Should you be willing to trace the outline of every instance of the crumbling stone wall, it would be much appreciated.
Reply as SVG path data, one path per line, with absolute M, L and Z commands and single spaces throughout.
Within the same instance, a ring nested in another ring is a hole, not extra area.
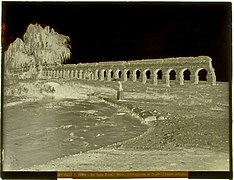
M 45 76 L 53 78 L 74 78 L 91 80 L 110 81 L 114 79 L 118 79 L 122 81 L 139 81 L 143 83 L 152 83 L 157 86 L 159 81 L 160 81 L 166 85 L 166 86 L 170 86 L 170 74 L 173 70 L 176 73 L 175 82 L 181 85 L 184 85 L 184 73 L 186 70 L 190 72 L 190 82 L 197 84 L 199 83 L 199 72 L 203 69 L 207 71 L 207 83 L 214 85 L 216 84 L 216 77 L 214 68 L 212 66 L 212 59 L 207 56 L 201 56 L 197 57 L 180 57 L 176 58 L 154 59 L 127 61 L 104 62 L 96 63 L 85 63 L 64 65 L 53 67 L 48 67 L 43 71 Z M 159 70 L 162 74 L 162 78 L 163 79 L 159 80 Z M 147 73 L 150 74 L 150 78 L 147 78 Z

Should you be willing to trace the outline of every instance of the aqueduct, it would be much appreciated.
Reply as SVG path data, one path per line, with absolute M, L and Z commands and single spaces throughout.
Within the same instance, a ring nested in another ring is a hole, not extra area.
M 181 57 L 175 58 L 155 59 L 151 59 L 128 61 L 117 61 L 109 62 L 89 63 L 71 64 L 49 67 L 44 68 L 43 75 L 52 78 L 74 78 L 91 80 L 110 81 L 116 79 L 123 81 L 132 81 L 134 82 L 139 81 L 143 83 L 151 83 L 155 85 L 162 83 L 166 85 L 166 86 L 170 86 L 170 82 L 172 79 L 176 83 L 183 85 L 186 80 L 194 84 L 199 84 L 199 73 L 203 71 L 205 74 L 205 78 L 202 80 L 206 80 L 208 84 L 215 85 L 216 83 L 216 77 L 214 68 L 212 66 L 212 59 L 207 56 L 199 56 L 197 57 Z

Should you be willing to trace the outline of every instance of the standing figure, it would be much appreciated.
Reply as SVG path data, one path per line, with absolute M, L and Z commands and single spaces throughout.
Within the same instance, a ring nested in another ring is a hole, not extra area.
M 119 81 L 118 80 L 119 86 L 119 90 L 117 92 L 117 100 L 122 100 L 124 97 L 122 83 Z
M 122 83 L 119 81 L 118 80 L 119 86 L 119 91 L 123 91 Z

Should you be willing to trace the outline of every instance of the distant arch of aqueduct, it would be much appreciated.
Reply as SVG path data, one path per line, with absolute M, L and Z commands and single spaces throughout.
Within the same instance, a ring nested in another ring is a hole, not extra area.
M 151 83 L 157 85 L 161 82 L 167 86 L 170 86 L 170 80 L 174 79 L 177 84 L 183 85 L 185 80 L 190 80 L 191 83 L 198 84 L 199 82 L 199 71 L 206 71 L 206 79 L 208 84 L 215 85 L 216 83 L 216 77 L 214 69 L 212 66 L 212 59 L 207 56 L 199 56 L 197 57 L 180 57 L 176 58 L 154 59 L 127 61 L 102 62 L 96 63 L 90 63 L 70 64 L 52 67 L 48 67 L 44 69 L 43 74 L 44 75 L 51 78 L 74 78 L 91 80 L 110 81 L 114 79 L 118 79 L 122 81 L 132 81 L 134 82 L 139 81 L 143 83 Z

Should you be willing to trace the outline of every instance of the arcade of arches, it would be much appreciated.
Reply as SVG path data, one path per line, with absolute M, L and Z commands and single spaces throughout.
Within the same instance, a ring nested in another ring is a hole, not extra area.
M 44 75 L 53 78 L 74 78 L 90 80 L 110 81 L 115 80 L 125 81 L 142 82 L 143 84 L 150 83 L 155 85 L 164 84 L 167 86 L 169 86 L 176 83 L 182 85 L 189 83 L 197 84 L 201 81 L 205 81 L 212 85 L 216 85 L 216 78 L 214 70 L 211 63 L 211 58 L 204 56 L 197 57 L 193 57 L 171 58 L 155 60 L 147 60 L 129 61 L 111 62 L 91 63 L 72 65 L 65 65 L 58 67 L 50 67 L 44 70 Z

